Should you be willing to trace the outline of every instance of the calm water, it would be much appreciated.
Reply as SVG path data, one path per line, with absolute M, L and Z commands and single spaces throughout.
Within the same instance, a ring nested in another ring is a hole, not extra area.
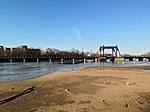
M 28 79 L 36 77 L 47 74 L 48 73 L 59 71 L 73 70 L 78 69 L 84 66 L 128 66 L 128 65 L 132 66 L 137 65 L 135 66 L 144 65 L 150 65 L 150 62 L 129 62 L 130 61 L 121 63 L 103 62 L 98 63 L 90 62 L 86 63 L 72 64 L 60 64 L 56 63 L 42 62 L 35 62 L 17 63 L 0 63 L 0 83 L 4 82 L 8 82 L 12 81 Z

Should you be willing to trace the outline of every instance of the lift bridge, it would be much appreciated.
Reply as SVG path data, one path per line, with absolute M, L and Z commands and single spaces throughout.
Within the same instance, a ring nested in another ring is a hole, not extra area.
M 115 46 L 106 46 L 102 45 L 104 46 L 100 46 L 99 50 L 100 54 L 100 56 L 99 56 L 101 61 L 107 61 L 105 60 L 110 59 L 111 61 L 115 61 L 113 60 L 117 59 L 121 60 L 122 59 L 120 53 L 120 51 L 117 45 Z M 105 50 L 107 50 L 108 49 L 112 50 L 112 51 L 111 55 L 105 54 Z
M 104 46 L 100 46 L 99 52 L 100 50 L 100 55 L 104 57 L 105 55 L 105 54 L 104 50 L 107 49 L 111 49 L 112 51 L 112 55 L 110 56 L 115 57 L 120 57 L 120 53 L 119 49 L 117 45 L 115 46 L 106 46 L 102 45 Z
M 115 46 L 106 46 L 102 45 L 104 46 L 100 46 L 99 50 L 100 54 L 99 59 L 101 61 L 106 61 L 108 59 L 111 61 L 126 61 L 124 60 L 133 61 L 150 61 L 150 56 L 135 55 L 121 56 L 120 51 L 117 45 Z M 107 50 L 108 49 L 112 50 L 112 51 L 111 55 L 105 54 L 105 50 Z

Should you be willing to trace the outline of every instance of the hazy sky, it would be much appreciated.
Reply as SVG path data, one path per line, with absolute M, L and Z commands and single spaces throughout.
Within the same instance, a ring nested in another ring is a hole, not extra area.
M 35 48 L 39 47 L 46 48 L 57 48 L 62 50 L 66 50 L 74 48 L 81 50 L 88 51 L 92 50 L 96 52 L 99 48 L 100 45 L 118 45 L 121 51 L 121 53 L 140 54 L 150 51 L 150 0 L 0 0 L 0 44 L 9 47 L 13 47 L 18 46 L 23 44 Z

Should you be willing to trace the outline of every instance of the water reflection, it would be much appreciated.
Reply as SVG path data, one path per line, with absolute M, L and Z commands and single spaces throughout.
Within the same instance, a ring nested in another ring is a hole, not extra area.
M 11 81 L 22 80 L 36 77 L 47 74 L 48 73 L 59 71 L 73 70 L 78 69 L 81 67 L 88 66 L 128 66 L 137 65 L 135 66 L 144 65 L 150 65 L 150 62 L 142 62 L 142 61 L 137 62 L 131 61 L 133 62 L 128 61 L 126 62 L 121 62 L 123 63 L 116 62 L 118 63 L 108 62 L 102 62 L 98 63 L 92 62 L 85 63 L 71 64 L 61 64 L 57 62 L 50 63 L 48 62 L 35 62 L 17 63 L 0 63 L 0 82 L 7 82 Z

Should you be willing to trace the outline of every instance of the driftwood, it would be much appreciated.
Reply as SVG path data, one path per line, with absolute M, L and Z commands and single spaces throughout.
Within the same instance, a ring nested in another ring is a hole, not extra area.
M 7 103 L 21 96 L 29 93 L 35 90 L 36 88 L 36 86 L 34 86 L 27 88 L 27 89 L 20 93 L 5 99 L 0 101 L 0 105 Z

